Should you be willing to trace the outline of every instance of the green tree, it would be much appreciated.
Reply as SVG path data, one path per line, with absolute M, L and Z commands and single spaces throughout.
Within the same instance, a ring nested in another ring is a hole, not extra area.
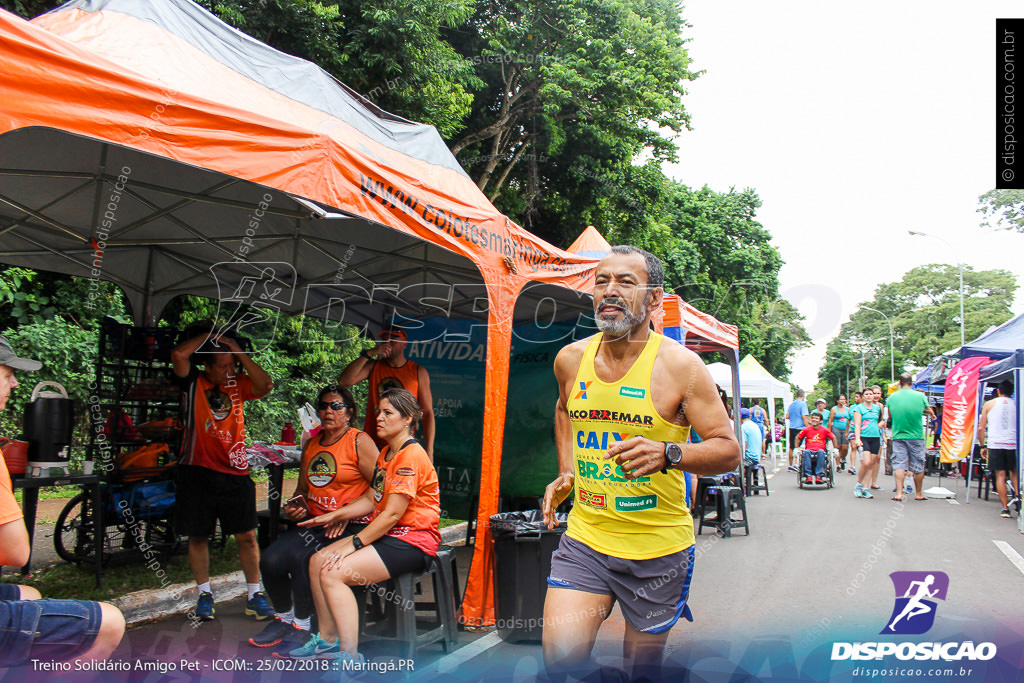
M 453 43 L 485 85 L 479 89 L 463 133 L 450 145 L 483 191 L 495 202 L 504 189 L 513 195 L 530 186 L 531 174 L 540 172 L 541 158 L 559 155 L 573 136 L 573 128 L 586 127 L 605 145 L 621 148 L 630 158 L 646 150 L 657 159 L 674 159 L 676 145 L 659 130 L 680 131 L 689 121 L 682 104 L 683 81 L 694 78 L 682 33 L 684 23 L 677 4 L 669 0 L 569 0 L 555 4 L 508 0 L 479 1 L 472 19 L 450 35 Z M 514 172 L 523 159 L 531 162 L 523 173 Z
M 960 333 L 959 310 L 959 275 L 957 267 L 946 264 L 931 264 L 912 269 L 898 282 L 882 284 L 876 290 L 874 299 L 865 305 L 878 310 L 888 316 L 892 323 L 896 374 L 908 366 L 924 367 L 937 355 L 959 347 Z M 889 328 L 884 317 L 872 311 L 861 309 L 856 312 L 829 344 L 828 355 L 837 358 L 827 360 L 818 376 L 836 386 L 845 375 L 845 368 L 852 364 L 856 369 L 855 376 L 859 377 L 860 350 L 864 348 L 866 373 L 871 377 L 888 381 L 890 364 L 889 347 Z M 1016 281 L 1011 273 L 1001 270 L 978 271 L 964 267 L 965 338 L 969 340 L 977 337 L 991 326 L 1001 324 L 1011 317 L 1011 307 L 1017 287 Z
M 982 227 L 1001 229 L 1011 229 L 1020 232 L 1024 232 L 1024 190 L 994 189 L 980 196 L 978 212 L 983 215 Z

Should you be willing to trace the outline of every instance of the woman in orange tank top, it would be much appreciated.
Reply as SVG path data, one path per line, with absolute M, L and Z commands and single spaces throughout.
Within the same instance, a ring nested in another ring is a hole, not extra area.
M 380 396 L 377 420 L 378 432 L 388 442 L 378 459 L 370 490 L 359 500 L 330 514 L 303 522 L 303 526 L 328 524 L 328 537 L 335 533 L 332 524 L 373 512 L 373 519 L 365 529 L 318 552 L 309 563 L 320 629 L 307 656 L 325 655 L 362 662 L 358 649 L 359 608 L 351 587 L 378 583 L 401 574 L 423 570 L 430 556 L 435 555 L 440 542 L 438 527 L 440 512 L 438 477 L 427 454 L 414 437 L 416 422 L 422 414 L 417 398 L 406 389 L 389 389 Z
M 294 496 L 283 505 L 282 514 L 292 523 L 330 512 L 362 497 L 368 489 L 378 451 L 367 434 L 351 426 L 357 415 L 356 403 L 348 389 L 333 384 L 320 390 L 317 400 L 318 414 L 323 430 L 306 444 L 300 464 L 300 477 Z M 310 640 L 310 620 L 314 607 L 308 562 L 316 552 L 333 542 L 326 537 L 326 527 L 303 528 L 293 527 L 277 539 L 262 555 L 260 566 L 265 588 L 277 615 L 262 632 L 248 640 L 252 646 L 274 649 L 274 653 L 285 656 Z M 351 535 L 364 529 L 369 517 L 353 520 L 342 532 Z

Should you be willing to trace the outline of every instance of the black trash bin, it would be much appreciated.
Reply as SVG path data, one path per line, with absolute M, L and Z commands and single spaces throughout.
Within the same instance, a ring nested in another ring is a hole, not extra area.
M 497 630 L 500 637 L 507 642 L 537 642 L 541 640 L 543 609 L 552 554 L 557 548 L 566 527 L 566 513 L 557 514 L 557 525 L 549 531 L 545 526 L 541 510 L 499 513 L 489 517 L 494 546 L 495 613 Z

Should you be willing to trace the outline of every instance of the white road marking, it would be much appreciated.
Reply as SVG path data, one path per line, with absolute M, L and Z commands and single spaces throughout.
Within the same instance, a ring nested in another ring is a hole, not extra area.
M 997 540 L 993 540 L 993 542 L 996 546 L 1023 575 L 1024 573 L 1024 559 L 1006 542 Z
M 415 680 L 429 674 L 448 674 L 466 662 L 502 642 L 496 631 L 486 635 L 467 645 L 458 649 L 450 654 L 444 656 L 430 665 L 417 671 L 406 680 Z
M 949 498 L 948 497 L 947 502 L 953 505 L 960 505 L 959 501 L 954 498 Z

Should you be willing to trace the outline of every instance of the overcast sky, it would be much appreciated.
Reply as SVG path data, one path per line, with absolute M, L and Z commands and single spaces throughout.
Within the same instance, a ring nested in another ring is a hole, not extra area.
M 978 197 L 995 184 L 995 18 L 1024 16 L 1021 2 L 866 1 L 854 4 L 815 1 L 691 0 L 684 8 L 693 67 L 707 72 L 690 86 L 685 100 L 694 130 L 680 135 L 680 163 L 666 167 L 668 174 L 692 187 L 756 189 L 764 204 L 757 215 L 782 254 L 781 293 L 802 311 L 815 345 L 794 358 L 791 380 L 807 390 L 813 387 L 828 342 L 859 305 L 870 301 L 878 284 L 897 281 L 912 267 L 933 262 L 963 262 L 977 269 L 1004 268 L 1020 279 L 1024 271 L 1024 235 L 979 228 Z M 909 229 L 930 233 L 951 243 L 907 235 Z M 1024 312 L 1024 295 L 1018 292 L 1014 313 Z

